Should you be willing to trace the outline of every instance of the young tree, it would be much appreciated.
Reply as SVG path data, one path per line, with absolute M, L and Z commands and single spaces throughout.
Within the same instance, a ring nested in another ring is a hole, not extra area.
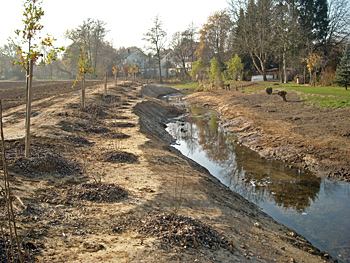
M 320 55 L 316 53 L 310 53 L 308 57 L 304 58 L 304 60 L 303 61 L 307 63 L 307 67 L 310 75 L 310 85 L 316 86 L 316 71 L 320 63 L 321 59 Z
M 82 105 L 81 107 L 83 111 L 85 108 L 85 84 L 86 74 L 88 74 L 93 75 L 94 70 L 91 66 L 89 61 L 87 57 L 87 54 L 85 50 L 85 46 L 84 44 L 81 48 L 81 54 L 79 55 L 79 59 L 77 63 L 77 68 L 78 66 L 79 71 L 76 77 L 76 79 L 73 86 L 74 87 L 78 81 L 79 77 L 82 81 Z
M 23 14 L 24 30 L 16 30 L 15 32 L 18 37 L 22 36 L 22 41 L 19 43 L 12 42 L 17 45 L 18 50 L 17 55 L 19 55 L 19 61 L 14 62 L 13 65 L 20 65 L 26 72 L 27 83 L 26 94 L 26 123 L 25 152 L 25 156 L 29 157 L 30 139 L 30 126 L 31 104 L 31 87 L 33 75 L 33 65 L 36 63 L 43 65 L 50 63 L 50 61 L 55 60 L 59 52 L 64 51 L 64 47 L 55 48 L 52 42 L 56 40 L 50 36 L 48 36 L 40 40 L 39 43 L 35 43 L 35 37 L 43 27 L 39 22 L 44 14 L 44 12 L 41 7 L 42 0 L 26 0 L 24 3 L 24 12 Z M 44 56 L 40 51 L 40 47 L 49 47 L 49 52 Z M 24 46 L 28 46 L 28 52 L 21 48 Z
M 124 77 L 124 80 L 125 82 L 128 74 L 128 65 L 127 64 L 123 64 L 122 69 Z
M 244 66 L 240 57 L 236 54 L 235 55 L 235 56 L 229 60 L 230 61 L 226 63 L 227 67 L 227 72 L 230 78 L 231 79 L 237 81 L 238 79 L 238 81 L 242 80 L 242 78 Z
M 113 74 L 115 77 L 115 85 L 117 85 L 117 81 L 118 67 L 116 64 L 114 67 L 113 65 L 112 71 L 113 69 Z
M 344 50 L 343 55 L 340 62 L 339 66 L 337 68 L 336 73 L 336 77 L 334 81 L 337 84 L 343 87 L 345 87 L 345 91 L 350 85 L 350 49 L 346 50 Z
M 202 59 L 203 58 L 199 58 L 199 60 L 193 63 L 193 66 L 190 74 L 191 76 L 193 81 L 201 82 L 207 77 L 208 73 L 208 69 L 205 65 Z
M 214 57 L 210 62 L 211 66 L 210 67 L 210 78 L 212 86 L 215 87 L 221 86 L 223 84 L 222 75 L 222 71 L 218 59 Z
M 149 49 L 154 53 L 158 61 L 159 76 L 159 80 L 161 84 L 162 82 L 161 66 L 162 52 L 165 47 L 166 38 L 167 34 L 163 29 L 162 26 L 162 22 L 159 17 L 158 15 L 157 15 L 153 22 L 153 26 L 145 35 L 144 33 L 145 38 L 142 39 L 150 43 Z
M 130 72 L 132 76 L 133 81 L 137 80 L 136 79 L 136 74 L 138 73 L 139 69 L 139 67 L 135 64 L 131 64 L 129 68 Z

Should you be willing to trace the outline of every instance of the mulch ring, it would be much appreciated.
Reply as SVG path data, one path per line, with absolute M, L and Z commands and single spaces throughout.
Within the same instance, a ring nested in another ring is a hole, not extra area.
M 121 233 L 128 230 L 135 231 L 140 234 L 159 238 L 162 244 L 166 244 L 172 247 L 181 247 L 185 249 L 188 247 L 194 248 L 201 247 L 205 247 L 214 250 L 221 248 L 227 249 L 233 253 L 235 249 L 232 242 L 229 241 L 224 235 L 219 233 L 208 225 L 198 220 L 179 215 L 169 214 L 157 214 L 155 215 L 148 215 L 141 218 L 137 218 L 134 216 L 123 216 L 112 229 L 112 231 Z
M 83 132 L 95 134 L 102 134 L 109 133 L 112 131 L 111 130 L 98 124 L 98 123 L 93 124 L 89 124 L 80 122 L 60 121 L 59 125 L 61 129 L 67 132 L 72 132 L 70 133 L 76 132 Z
M 104 107 L 102 105 L 94 104 L 87 104 L 84 109 L 81 109 L 81 105 L 72 103 L 67 105 L 69 109 L 70 108 L 77 109 L 77 112 L 76 110 L 74 116 L 83 119 L 90 119 L 94 118 L 105 119 L 110 118 L 109 114 L 108 114 L 104 111 Z
M 77 122 L 72 122 L 64 120 L 63 120 L 59 122 L 58 125 L 63 131 L 70 132 L 79 132 L 87 130 L 89 127 L 89 125 L 85 123 L 76 121 Z
M 110 103 L 120 102 L 121 100 L 121 96 L 119 95 L 109 95 L 109 94 L 105 96 L 104 94 L 98 94 L 97 97 L 98 98 L 102 100 L 104 102 L 109 104 Z
M 115 163 L 134 163 L 138 162 L 138 156 L 134 155 L 133 153 L 129 153 L 124 151 L 110 151 L 102 153 L 96 157 L 98 158 L 97 159 L 101 161 Z
M 76 174 L 81 174 L 81 164 L 76 161 L 74 161 L 60 155 L 60 154 L 57 150 L 33 145 L 31 145 L 29 157 L 25 157 L 25 151 L 24 146 L 13 147 L 9 147 L 6 151 L 7 158 L 7 162 L 10 170 L 26 175 L 39 175 L 43 173 L 55 173 L 55 175 L 64 176 Z
M 108 139 L 126 139 L 132 137 L 123 133 L 115 132 L 111 132 L 109 133 L 103 134 L 102 137 Z
M 75 148 L 76 147 L 91 146 L 95 144 L 94 143 L 89 141 L 83 137 L 79 136 L 76 136 L 68 135 L 64 137 L 65 140 L 74 144 Z
M 48 190 L 38 192 L 38 200 L 42 202 L 54 204 L 73 204 L 78 201 L 86 201 L 102 203 L 102 202 L 109 203 L 117 202 L 124 198 L 128 197 L 128 191 L 115 184 L 109 184 L 98 182 L 99 183 L 93 182 L 95 183 L 87 183 L 75 185 L 69 185 L 62 183 Z
M 111 131 L 110 129 L 103 127 L 91 127 L 87 129 L 84 131 L 88 133 L 99 134 L 103 134 L 110 133 Z
M 112 127 L 126 128 L 127 127 L 133 127 L 137 126 L 133 123 L 127 122 L 113 122 L 109 123 L 109 126 Z

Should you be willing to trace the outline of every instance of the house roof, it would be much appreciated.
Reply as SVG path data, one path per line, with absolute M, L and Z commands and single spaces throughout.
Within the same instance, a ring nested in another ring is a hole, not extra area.
M 127 58 L 134 53 L 138 51 L 140 51 L 142 54 L 142 51 L 138 49 L 134 49 L 132 50 L 128 49 L 128 51 L 123 53 L 120 55 L 120 59 L 125 59 Z

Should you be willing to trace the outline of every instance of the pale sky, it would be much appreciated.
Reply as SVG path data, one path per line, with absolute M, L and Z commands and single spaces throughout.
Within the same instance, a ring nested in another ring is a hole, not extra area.
M 64 34 L 67 29 L 75 29 L 89 18 L 106 22 L 106 29 L 111 31 L 106 35 L 106 40 L 112 42 L 114 48 L 136 46 L 143 50 L 147 42 L 141 40 L 153 25 L 154 18 L 158 15 L 163 23 L 163 28 L 167 33 L 167 39 L 171 40 L 173 34 L 177 31 L 185 31 L 192 22 L 199 30 L 207 21 L 208 17 L 217 11 L 223 10 L 228 7 L 227 0 L 177 0 L 173 1 L 157 0 L 57 0 L 43 0 L 42 7 L 45 13 L 41 20 L 41 24 L 45 26 L 42 33 L 48 33 L 57 39 L 54 46 L 66 46 L 70 44 L 70 41 L 64 39 Z M 15 38 L 15 29 L 24 29 L 23 16 L 23 6 L 24 0 L 0 0 L 0 46 L 7 44 L 9 37 Z

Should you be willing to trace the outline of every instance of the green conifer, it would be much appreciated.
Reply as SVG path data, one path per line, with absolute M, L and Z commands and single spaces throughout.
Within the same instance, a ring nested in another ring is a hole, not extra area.
M 334 81 L 337 84 L 342 87 L 346 87 L 345 88 L 347 91 L 347 87 L 350 86 L 350 49 L 348 50 L 344 50 L 343 55 L 341 59 L 340 63 L 336 70 L 336 77 Z

